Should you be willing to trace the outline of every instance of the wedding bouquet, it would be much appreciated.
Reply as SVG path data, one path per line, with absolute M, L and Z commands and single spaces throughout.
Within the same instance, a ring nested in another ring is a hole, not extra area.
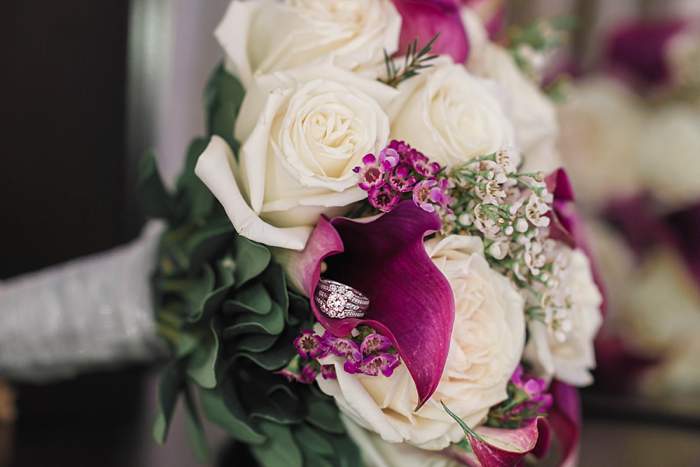
M 593 339 L 601 322 L 601 298 L 585 250 L 567 176 L 558 168 L 556 112 L 522 58 L 538 56 L 545 37 L 534 30 L 507 49 L 491 41 L 503 19 L 501 6 L 492 2 L 395 0 L 234 1 L 215 33 L 225 52 L 225 63 L 215 71 L 205 93 L 208 137 L 194 139 L 174 194 L 164 188 L 151 157 L 144 160 L 141 183 L 150 215 L 169 221 L 161 240 L 158 270 L 153 279 L 159 330 L 171 346 L 173 356 L 162 377 L 155 437 L 163 442 L 177 399 L 183 398 L 196 452 L 207 452 L 200 414 L 223 428 L 264 466 L 520 465 L 526 457 L 544 457 L 554 436 L 558 439 L 563 466 L 576 463 L 580 419 L 576 387 L 589 384 L 594 363 Z

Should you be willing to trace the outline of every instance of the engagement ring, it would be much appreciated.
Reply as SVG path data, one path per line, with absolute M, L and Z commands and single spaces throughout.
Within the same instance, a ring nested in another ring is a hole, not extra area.
M 357 290 L 344 284 L 334 281 L 325 279 L 321 279 L 318 284 L 315 294 L 315 300 L 317 305 L 326 316 L 337 319 L 348 318 L 362 318 L 369 306 L 369 299 L 363 294 Z

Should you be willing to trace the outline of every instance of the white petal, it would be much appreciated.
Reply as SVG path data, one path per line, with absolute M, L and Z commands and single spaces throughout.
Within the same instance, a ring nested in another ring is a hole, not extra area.
M 224 140 L 217 136 L 213 136 L 209 144 L 198 160 L 195 169 L 196 174 L 220 202 L 224 208 L 236 231 L 242 236 L 266 245 L 297 250 L 303 250 L 312 227 L 277 228 L 263 221 L 247 204 L 240 190 L 234 174 L 236 169 L 236 164 L 230 148 Z

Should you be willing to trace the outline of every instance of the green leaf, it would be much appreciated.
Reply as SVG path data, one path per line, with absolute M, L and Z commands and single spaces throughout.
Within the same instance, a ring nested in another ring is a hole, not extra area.
M 209 135 L 217 135 L 224 138 L 236 155 L 238 152 L 239 145 L 234 136 L 235 122 L 245 94 L 243 87 L 237 78 L 227 72 L 222 63 L 214 70 L 205 90 L 205 113 L 207 117 L 207 127 Z
M 235 299 L 230 301 L 224 311 L 226 313 L 235 313 L 248 312 L 258 314 L 268 314 L 272 309 L 273 303 L 265 287 L 259 283 L 254 283 L 245 288 L 237 291 Z
M 251 450 L 256 459 L 261 463 L 263 467 L 303 467 L 303 457 L 292 435 L 290 427 L 270 422 L 264 421 L 260 423 L 261 430 L 269 437 L 263 445 L 255 445 L 251 446 Z
M 278 335 L 255 334 L 257 335 L 247 335 L 242 337 L 236 342 L 235 347 L 236 352 L 246 351 L 256 353 L 263 352 L 271 348 L 277 339 Z
M 137 184 L 138 198 L 141 202 L 144 215 L 151 218 L 158 218 L 170 220 L 174 217 L 175 211 L 175 207 L 174 200 L 168 192 L 159 174 L 154 152 L 149 151 L 144 156 L 139 163 Z
M 345 429 L 338 414 L 338 409 L 331 401 L 326 398 L 321 398 L 313 395 L 313 393 L 309 393 L 305 399 L 307 408 L 307 413 L 306 420 L 311 424 L 327 432 L 338 434 L 345 434 Z
M 300 424 L 294 428 L 293 433 L 302 449 L 306 446 L 313 452 L 321 456 L 330 457 L 332 458 L 334 451 L 332 444 L 327 440 L 324 434 L 320 433 L 309 425 L 305 424 Z
M 203 274 L 197 279 L 186 281 L 187 285 L 183 292 L 188 305 L 188 320 L 192 322 L 200 321 L 204 313 L 204 305 L 209 295 L 213 290 L 215 279 L 213 271 L 208 265 L 204 265 L 203 270 Z
M 195 381 L 196 383 L 205 388 L 213 388 L 217 385 L 216 370 L 216 366 L 219 349 L 219 340 L 215 331 L 210 327 L 208 336 L 202 340 L 188 359 L 187 368 L 187 375 Z M 213 320 L 211 325 L 213 327 Z
M 241 412 L 239 407 L 236 411 L 237 404 L 227 404 L 222 394 L 221 389 L 202 389 L 200 392 L 200 399 L 205 414 L 209 420 L 223 428 L 235 439 L 242 442 L 252 444 L 260 444 L 264 442 L 266 438 L 262 434 L 257 432 L 250 424 L 242 419 L 246 417 Z M 231 395 L 233 391 L 229 390 L 226 395 Z
M 198 412 L 195 401 L 189 390 L 185 390 L 185 416 L 186 427 L 195 455 L 196 459 L 201 463 L 208 462 L 209 458 L 209 451 L 204 430 Z
M 196 138 L 189 145 L 185 162 L 185 166 L 177 182 L 177 190 L 178 198 L 181 203 L 181 209 L 184 210 L 183 217 L 191 221 L 196 222 L 204 218 L 210 213 L 214 203 L 214 198 L 212 194 L 194 172 L 195 165 L 199 157 L 204 151 L 208 143 L 207 139 L 201 138 Z
M 272 307 L 270 313 L 263 315 L 251 313 L 242 314 L 235 316 L 234 324 L 224 328 L 223 333 L 224 341 L 242 334 L 261 333 L 276 335 L 280 334 L 284 328 L 284 318 L 280 307 L 272 302 Z
M 169 427 L 175 407 L 177 403 L 177 399 L 183 383 L 182 376 L 175 361 L 165 368 L 160 378 L 158 392 L 158 402 L 156 418 L 153 429 L 153 436 L 157 443 L 163 444 L 167 438 Z
M 269 249 L 242 236 L 237 236 L 235 242 L 234 255 L 236 283 L 241 286 L 253 278 L 258 276 L 264 272 L 271 260 L 271 255 Z
M 235 235 L 233 228 L 228 219 L 211 223 L 197 230 L 187 242 L 184 250 L 189 258 L 190 269 L 194 271 L 198 270 L 202 265 L 208 262 L 227 247 Z

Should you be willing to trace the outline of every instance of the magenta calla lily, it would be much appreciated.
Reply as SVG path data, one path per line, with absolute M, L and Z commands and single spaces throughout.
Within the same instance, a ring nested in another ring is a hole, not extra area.
M 553 194 L 553 211 L 551 215 L 550 234 L 553 238 L 562 242 L 573 248 L 579 248 L 585 253 L 590 262 L 594 281 L 603 296 L 602 313 L 605 314 L 606 308 L 606 289 L 589 244 L 583 220 L 577 210 L 573 188 L 565 169 L 558 169 L 546 178 L 546 182 L 549 189 Z
M 474 430 L 467 425 L 446 407 L 446 411 L 458 422 L 464 431 L 466 437 L 470 444 L 472 453 L 467 453 L 458 448 L 452 448 L 448 454 L 468 466 L 477 465 L 483 467 L 513 467 L 522 465 L 526 456 L 531 453 L 538 455 L 542 454 L 549 443 L 549 427 L 545 418 L 541 417 L 533 419 L 520 428 L 514 429 L 495 428 L 483 426 Z
M 427 43 L 439 32 L 440 36 L 433 47 L 433 53 L 451 56 L 456 63 L 463 63 L 467 60 L 470 48 L 467 34 L 463 25 L 460 13 L 460 4 L 458 0 L 393 0 L 395 6 L 402 17 L 402 24 L 400 36 L 399 54 L 405 53 L 410 43 L 417 39 L 419 48 Z
M 554 407 L 549 416 L 549 421 L 553 432 L 559 442 L 562 452 L 562 458 L 559 464 L 560 467 L 574 467 L 577 465 L 581 424 L 580 401 L 577 389 L 564 383 L 555 380 L 550 387 L 550 391 L 553 397 L 554 403 Z
M 454 298 L 448 281 L 427 255 L 423 243 L 424 236 L 440 229 L 441 224 L 437 215 L 420 209 L 412 201 L 402 201 L 393 211 L 368 222 L 362 222 L 345 218 L 321 219 L 312 233 L 305 250 L 288 266 L 290 272 L 298 277 L 304 293 L 313 298 L 321 273 L 321 265 L 324 260 L 328 266 L 324 276 L 360 290 L 371 300 L 365 319 L 332 319 L 323 314 L 312 299 L 311 306 L 316 318 L 329 332 L 339 337 L 347 336 L 357 325 L 366 324 L 391 339 L 415 383 L 421 405 L 427 401 L 436 389 L 441 378 L 448 353 L 455 311 Z

